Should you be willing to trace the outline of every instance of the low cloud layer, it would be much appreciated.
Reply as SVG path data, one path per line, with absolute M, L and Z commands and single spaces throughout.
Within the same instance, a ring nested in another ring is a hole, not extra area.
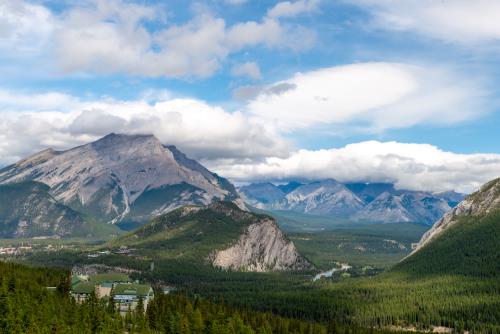
M 56 92 L 24 94 L 0 89 L 0 164 L 12 163 L 28 155 L 45 148 L 65 149 L 97 139 L 111 132 L 134 134 L 153 134 L 166 144 L 173 144 L 222 175 L 240 181 L 304 178 L 313 179 L 333 177 L 343 181 L 395 182 L 399 187 L 420 190 L 449 190 L 470 191 L 492 178 L 500 176 L 500 155 L 476 154 L 468 155 L 445 152 L 434 146 L 423 144 L 364 142 L 343 147 L 313 151 L 295 149 L 288 137 L 299 131 L 311 131 L 323 127 L 345 131 L 383 132 L 389 129 L 408 128 L 418 125 L 435 124 L 445 125 L 458 123 L 478 117 L 490 109 L 485 101 L 489 91 L 483 83 L 459 75 L 450 69 L 394 63 L 359 63 L 296 74 L 290 78 L 264 86 L 249 87 L 245 100 L 238 111 L 230 111 L 194 98 L 177 98 L 168 91 L 145 91 L 136 100 L 124 101 L 108 99 L 89 101 Z
M 500 154 L 458 154 L 441 150 L 434 146 L 426 144 L 414 144 L 391 142 L 368 141 L 348 145 L 337 149 L 326 149 L 314 151 L 302 150 L 293 153 L 287 158 L 270 157 L 261 162 L 248 164 L 239 164 L 229 160 L 221 160 L 210 163 L 211 167 L 222 175 L 238 181 L 267 180 L 288 180 L 299 179 L 316 180 L 326 178 L 334 178 L 340 181 L 349 182 L 394 182 L 398 188 L 406 189 L 432 191 L 443 191 L 454 190 L 462 192 L 471 192 L 486 182 L 500 176 Z
M 65 149 L 94 140 L 111 132 L 125 133 L 155 134 L 163 143 L 177 145 L 192 157 L 200 159 L 211 159 L 225 157 L 241 159 L 254 159 L 273 155 L 286 156 L 290 146 L 273 130 L 251 120 L 243 114 L 238 112 L 230 113 L 218 107 L 212 106 L 202 101 L 184 98 L 172 99 L 150 104 L 144 101 L 79 101 L 72 98 L 72 110 L 51 110 L 46 108 L 57 103 L 58 99 L 41 108 L 28 96 L 24 96 L 24 104 L 3 112 L 0 121 L 0 164 L 8 164 L 44 148 Z M 8 92 L 3 92 L 3 96 L 9 96 Z M 27 101 L 31 101 L 35 103 L 30 106 Z M 18 95 L 13 96 L 17 99 L 22 97 Z

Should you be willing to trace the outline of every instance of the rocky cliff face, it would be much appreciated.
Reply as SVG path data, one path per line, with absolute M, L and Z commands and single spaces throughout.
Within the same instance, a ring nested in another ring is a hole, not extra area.
M 137 254 L 157 254 L 162 257 L 202 264 L 209 264 L 221 268 L 234 270 L 257 271 L 261 272 L 266 271 L 302 270 L 311 267 L 308 261 L 300 255 L 294 245 L 279 228 L 272 217 L 257 214 L 242 210 L 232 202 L 220 201 L 204 206 L 186 206 L 155 218 L 150 222 L 131 233 L 109 242 L 105 247 L 113 249 L 125 246 L 134 249 Z
M 419 243 L 412 253 L 413 254 L 432 241 L 438 236 L 458 222 L 461 217 L 470 216 L 477 216 L 477 217 L 489 214 L 491 212 L 500 208 L 500 179 L 496 179 L 485 184 L 476 192 L 468 196 L 453 209 L 449 211 L 439 220 L 434 224 L 432 228 L 423 235 Z
M 147 135 L 123 135 L 111 134 L 97 141 L 62 152 L 47 150 L 19 162 L 0 171 L 0 183 L 5 184 L 32 180 L 51 186 L 50 194 L 59 201 L 98 220 L 115 222 L 132 218 L 148 219 L 153 214 L 160 214 L 187 204 L 207 204 L 217 200 L 238 200 L 238 195 L 232 185 L 226 180 L 212 173 L 195 161 L 188 158 L 173 146 L 164 146 L 155 137 Z
M 213 256 L 212 264 L 215 266 L 227 269 L 263 272 L 268 271 L 301 270 L 311 268 L 311 264 L 299 254 L 292 242 L 286 238 L 282 232 L 271 218 L 264 218 L 247 227 L 244 233 L 235 244 L 225 250 L 217 251 Z
M 26 182 L 17 184 L 0 186 L 0 237 L 5 238 L 12 238 L 39 237 L 43 236 L 50 237 L 64 237 L 74 235 L 75 231 L 79 231 L 80 235 L 84 235 L 85 227 L 86 224 L 79 213 L 57 202 L 49 193 L 49 187 L 43 184 L 32 182 Z

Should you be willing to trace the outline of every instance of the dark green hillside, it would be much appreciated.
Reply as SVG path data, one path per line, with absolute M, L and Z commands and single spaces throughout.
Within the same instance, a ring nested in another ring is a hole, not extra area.
M 181 208 L 167 214 L 155 218 L 149 223 L 135 231 L 109 243 L 105 246 L 113 248 L 124 246 L 136 249 L 138 253 L 145 255 L 152 255 L 174 259 L 188 259 L 202 262 L 213 250 L 223 248 L 228 246 L 241 235 L 245 227 L 257 221 L 260 216 L 239 210 L 232 202 L 218 202 L 206 207 L 198 207 L 190 206 Z
M 31 181 L 13 184 L 0 185 L 0 238 L 20 237 L 49 236 L 56 235 L 60 237 L 72 236 L 76 234 L 85 235 L 89 231 L 83 219 L 79 213 L 56 201 L 49 193 L 50 188 L 44 184 Z
M 419 251 L 405 260 L 394 268 L 394 270 L 420 276 L 427 275 L 456 274 L 477 277 L 500 277 L 500 210 L 484 216 L 478 217 L 461 217 L 458 222 Z

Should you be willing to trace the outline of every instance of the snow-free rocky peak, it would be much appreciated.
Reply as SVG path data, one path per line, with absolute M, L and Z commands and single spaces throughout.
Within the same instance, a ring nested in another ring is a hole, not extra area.
M 101 221 L 117 222 L 122 220 L 145 221 L 154 216 L 187 204 L 207 204 L 217 200 L 240 201 L 235 189 L 228 181 L 211 172 L 195 161 L 188 158 L 174 146 L 164 146 L 158 139 L 151 135 L 130 135 L 110 134 L 94 142 L 61 152 L 45 150 L 0 171 L 0 183 L 4 184 L 31 180 L 43 183 L 50 187 L 50 194 L 56 199 L 74 209 Z
M 404 192 L 385 192 L 377 197 L 359 212 L 355 214 L 352 218 L 359 221 L 369 221 L 389 223 L 408 222 L 421 222 L 430 224 L 440 218 L 446 212 L 451 209 L 447 200 L 425 192 L 417 192 L 408 191 Z
M 364 202 L 342 184 L 332 179 L 321 181 L 303 185 L 286 195 L 287 205 L 291 210 L 320 215 L 333 215 L 346 216 L 355 212 L 364 206 Z
M 463 194 L 453 192 L 435 193 L 397 189 L 390 183 L 349 183 L 343 184 L 332 179 L 303 183 L 291 182 L 283 187 L 268 183 L 256 183 L 240 187 L 239 191 L 246 202 L 255 208 L 270 210 L 286 210 L 317 215 L 346 218 L 355 221 L 361 221 L 383 223 L 418 222 L 431 225 L 445 213 L 454 206 L 463 198 Z M 288 192 L 283 189 L 290 189 Z

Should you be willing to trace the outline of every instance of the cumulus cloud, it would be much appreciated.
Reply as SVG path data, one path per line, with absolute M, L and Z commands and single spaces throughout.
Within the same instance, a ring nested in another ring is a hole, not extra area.
M 314 151 L 302 150 L 293 153 L 287 158 L 270 157 L 261 162 L 244 164 L 222 159 L 208 165 L 220 174 L 238 181 L 304 179 L 315 180 L 327 178 L 334 178 L 340 181 L 349 182 L 394 182 L 398 188 L 415 190 L 436 191 L 454 190 L 464 192 L 471 192 L 484 183 L 500 176 L 500 154 L 458 154 L 441 150 L 434 146 L 426 144 L 414 144 L 391 142 L 367 141 L 349 145 L 336 149 L 326 149 Z
M 487 92 L 481 83 L 462 77 L 454 72 L 440 67 L 422 66 L 394 63 L 360 63 L 323 69 L 305 73 L 298 73 L 291 78 L 260 90 L 257 96 L 248 103 L 247 108 L 248 112 L 261 119 L 265 119 L 284 131 L 293 131 L 323 125 L 340 125 L 346 130 L 352 130 L 355 126 L 358 130 L 370 132 L 381 132 L 387 129 L 410 127 L 419 124 L 431 123 L 438 124 L 451 124 L 476 117 L 487 108 L 482 104 Z
M 43 6 L 16 0 L 2 0 L 0 3 L 0 49 L 12 53 L 14 50 L 19 57 L 19 52 L 36 52 L 46 44 L 54 29 L 54 19 L 52 13 Z
M 251 79 L 256 80 L 261 79 L 261 72 L 259 67 L 257 63 L 253 62 L 247 62 L 245 63 L 234 65 L 231 71 L 232 75 L 236 76 L 240 76 L 247 77 Z
M 213 75 L 221 67 L 228 56 L 244 49 L 260 46 L 273 49 L 281 48 L 299 51 L 311 48 L 315 43 L 316 35 L 312 30 L 298 24 L 284 23 L 277 17 L 264 16 L 260 19 L 238 22 L 231 24 L 207 10 L 194 10 L 194 16 L 186 21 L 176 22 L 166 19 L 165 8 L 158 5 L 120 0 L 95 0 L 76 2 L 61 12 L 52 11 L 46 6 L 23 0 L 0 0 L 0 50 L 16 51 L 17 58 L 22 50 L 43 54 L 48 59 L 46 63 L 54 64 L 65 73 L 89 73 L 108 74 L 121 73 L 133 75 L 153 77 L 207 77 Z M 240 4 L 245 1 L 232 1 L 233 4 Z
M 11 112 L 4 110 L 0 119 L 0 165 L 11 163 L 28 155 L 45 148 L 65 149 L 91 141 L 111 132 L 134 134 L 139 133 L 153 134 L 166 144 L 174 144 L 191 156 L 198 159 L 212 159 L 216 157 L 229 157 L 233 159 L 259 159 L 266 156 L 277 155 L 286 156 L 290 146 L 274 130 L 251 120 L 245 115 L 239 112 L 230 113 L 219 107 L 213 106 L 199 100 L 184 98 L 175 98 L 150 104 L 143 100 L 131 101 L 104 100 L 100 101 L 82 101 L 74 98 L 71 110 L 64 109 L 47 111 L 43 108 L 37 108 L 36 103 L 19 105 Z M 27 94 L 24 100 L 33 101 Z M 2 102 L 0 93 L 0 106 Z
M 426 0 L 347 0 L 369 10 L 373 14 L 376 25 L 391 30 L 408 30 L 417 32 L 427 36 L 447 41 L 463 43 L 474 43 L 500 40 L 500 2 L 496 0 L 479 0 L 475 1 L 465 0 L 442 1 Z
M 165 10 L 157 5 L 150 5 L 119 0 L 93 0 L 82 2 L 77 2 L 60 13 L 50 11 L 48 7 L 26 1 L 0 0 L 0 49 L 15 50 L 26 48 L 51 55 L 50 59 L 65 73 L 92 73 L 107 74 L 122 73 L 141 76 L 156 77 L 207 77 L 213 75 L 222 65 L 228 56 L 244 49 L 260 46 L 268 48 L 282 48 L 298 51 L 312 47 L 316 38 L 315 32 L 301 25 L 281 22 L 278 17 L 265 16 L 259 20 L 242 21 L 231 24 L 205 10 L 195 11 L 194 16 L 186 21 L 176 23 L 165 19 Z
M 268 16 L 273 18 L 286 17 L 293 17 L 297 16 L 301 14 L 317 11 L 321 0 L 297 0 L 295 1 L 286 1 L 280 2 L 273 7 L 268 11 Z

